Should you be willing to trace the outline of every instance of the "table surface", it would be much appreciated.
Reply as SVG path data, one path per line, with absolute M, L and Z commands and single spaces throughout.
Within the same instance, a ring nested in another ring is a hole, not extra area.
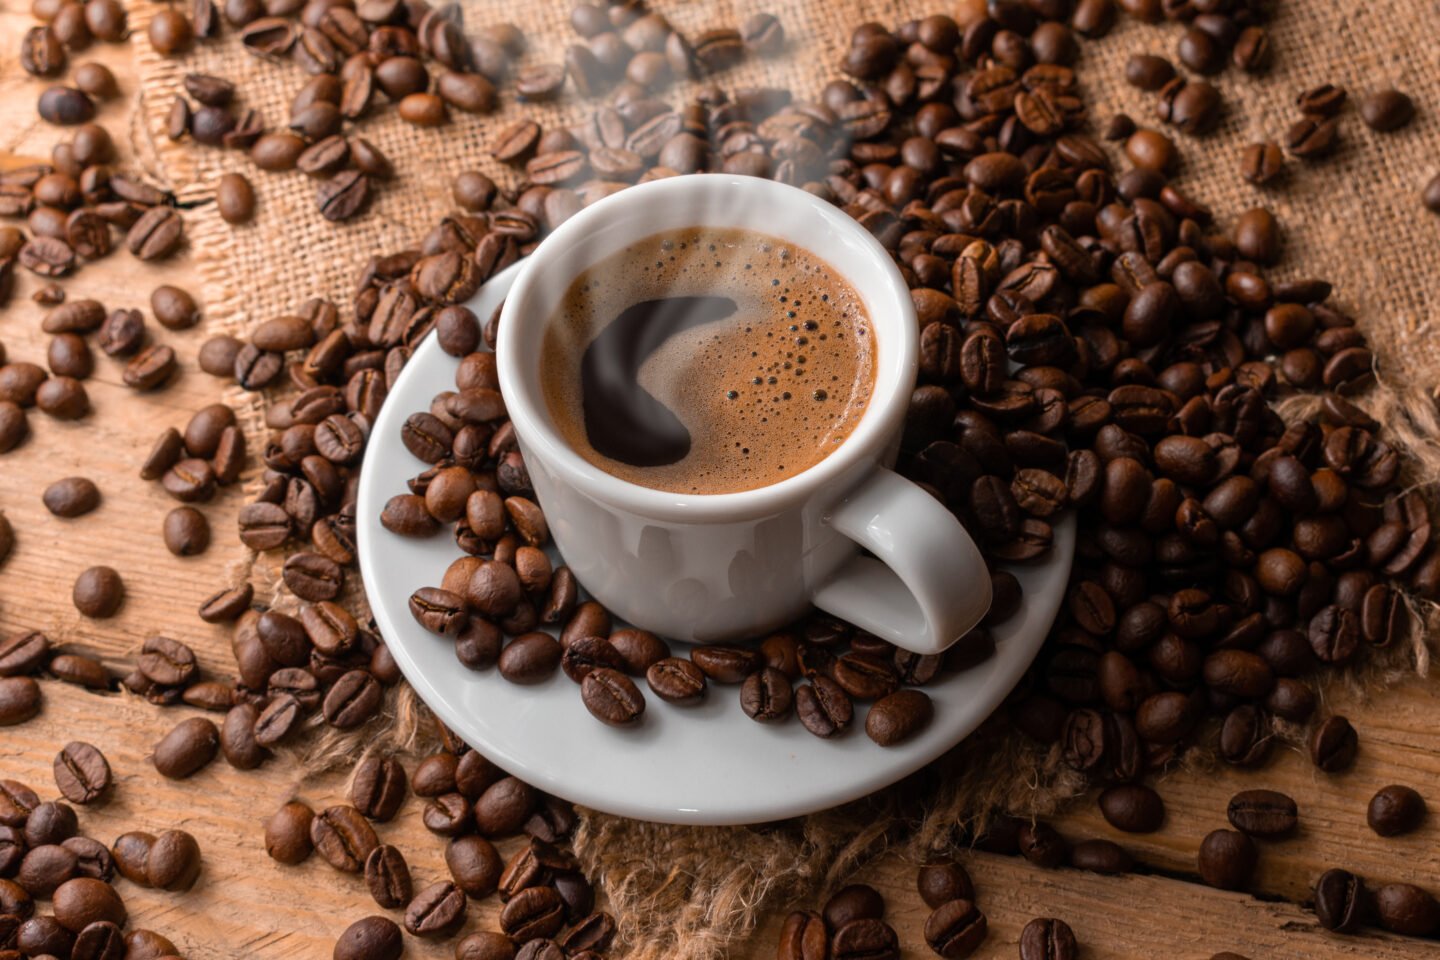
M 1124 878 L 1038 868 L 1016 858 L 974 853 L 964 855 L 992 933 L 977 957 L 1012 957 L 1021 927 L 1036 915 L 1067 919 L 1091 960 L 1166 955 L 1185 960 L 1228 949 L 1256 958 L 1434 958 L 1436 944 L 1374 932 L 1347 938 L 1326 933 L 1304 907 L 1317 874 L 1340 864 L 1379 882 L 1404 881 L 1440 889 L 1440 815 L 1406 838 L 1381 839 L 1364 822 L 1367 800 L 1383 784 L 1409 783 L 1440 805 L 1440 699 L 1433 683 L 1411 676 L 1367 700 L 1355 692 L 1332 693 L 1324 709 L 1348 714 L 1358 729 L 1362 746 L 1355 768 L 1339 777 L 1316 772 L 1301 753 L 1287 749 L 1260 773 L 1215 768 L 1176 771 L 1157 784 L 1168 805 L 1167 824 L 1157 835 L 1119 835 L 1084 799 L 1053 822 L 1068 839 L 1116 839 L 1134 854 L 1141 870 Z M 0 461 L 0 506 L 17 530 L 18 548 L 0 573 L 0 634 L 39 628 L 64 646 L 100 656 L 117 669 L 127 665 L 144 637 L 164 632 L 189 642 L 210 675 L 227 677 L 232 668 L 226 633 L 203 625 L 192 613 L 204 595 L 249 575 L 224 558 L 237 556 L 234 517 L 241 498 L 233 492 L 207 507 L 215 543 L 205 555 L 182 560 L 169 555 L 160 538 L 161 519 L 174 503 L 135 471 L 155 434 L 220 396 L 221 385 L 197 369 L 194 356 L 205 335 L 203 325 L 182 333 L 154 331 L 180 354 L 182 373 L 173 387 L 139 398 L 119 383 L 119 365 L 100 355 L 88 388 L 96 411 L 78 423 L 59 423 L 32 412 L 32 438 Z M 281 756 L 258 771 L 241 773 L 220 761 L 186 782 L 165 781 L 147 759 L 156 740 L 188 710 L 160 710 L 129 696 L 94 694 L 47 680 L 42 716 L 0 734 L 0 778 L 18 778 L 53 796 L 52 758 L 71 739 L 89 740 L 106 752 L 118 784 L 108 804 L 80 811 L 83 832 L 108 842 L 125 830 L 182 827 L 197 835 L 205 855 L 201 882 L 189 894 L 168 894 L 117 881 L 135 925 L 169 935 L 189 958 L 324 958 L 347 923 L 376 910 L 358 877 L 338 874 L 316 858 L 298 867 L 282 867 L 265 857 L 260 824 L 268 813 L 293 796 L 319 808 L 345 795 L 345 772 L 305 776 L 294 758 Z M 1302 827 L 1292 839 L 1264 843 L 1253 895 L 1204 888 L 1195 877 L 1195 853 L 1204 834 L 1225 824 L 1226 801 L 1239 789 L 1282 789 L 1299 801 Z M 65 284 L 70 296 L 96 298 L 110 307 L 146 305 L 150 289 L 164 281 L 202 293 L 199 271 L 184 259 L 161 267 L 142 264 L 122 253 L 87 267 Z M 0 61 L 0 165 L 46 157 L 62 133 L 39 122 L 33 109 L 42 84 L 24 75 L 8 52 Z M 907 955 L 928 956 L 921 933 L 927 911 L 914 891 L 914 866 L 892 855 L 859 875 L 882 891 Z M 0 336 L 11 358 L 43 363 L 47 337 L 38 329 L 42 309 L 28 299 L 39 283 L 21 270 L 16 294 L 0 315 Z M 70 586 L 79 570 L 101 562 L 125 574 L 129 597 L 117 618 L 86 622 L 70 606 Z M 442 848 L 420 823 L 420 806 L 412 799 L 380 834 L 406 852 L 419 885 L 444 877 Z M 96 514 L 70 521 L 50 517 L 39 501 L 44 485 L 74 473 L 96 478 L 105 499 Z M 108 63 L 121 81 L 122 97 L 104 106 L 98 119 L 122 142 L 138 95 L 131 46 L 95 46 L 82 57 Z M 771 957 L 783 910 L 770 914 L 738 957 Z M 10 4 L 0 15 L 0 35 L 10 44 L 32 21 Z M 497 928 L 497 901 L 472 905 L 466 930 Z M 449 957 L 450 945 L 410 942 L 408 957 Z

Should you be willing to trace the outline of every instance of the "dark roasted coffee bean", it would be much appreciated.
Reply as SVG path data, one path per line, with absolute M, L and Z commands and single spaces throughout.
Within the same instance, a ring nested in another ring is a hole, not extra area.
M 1410 122 L 1415 112 L 1414 103 L 1408 95 L 1393 89 L 1387 89 L 1368 94 L 1360 100 L 1359 111 L 1365 123 L 1374 130 L 1388 132 L 1402 128 Z
M 1073 931 L 1065 921 L 1053 918 L 1037 918 L 1028 922 L 1021 932 L 1019 943 L 1019 953 L 1021 960 L 1076 960 L 1079 950 Z
M 1358 740 L 1355 730 L 1346 717 L 1335 715 L 1322 722 L 1311 735 L 1309 743 L 1310 755 L 1313 765 L 1329 774 L 1345 770 L 1353 763 L 1358 747 Z
M 1243 833 L 1227 830 L 1215 830 L 1208 834 L 1202 842 L 1198 856 L 1198 869 L 1202 879 L 1209 885 L 1220 889 L 1239 890 L 1249 887 L 1258 855 L 1253 841 Z
M 271 858 L 286 864 L 297 864 L 308 858 L 314 847 L 311 838 L 311 827 L 315 813 L 306 805 L 298 801 L 289 801 L 267 820 L 264 831 L 266 851 Z
M 598 667 L 585 674 L 581 687 L 582 700 L 592 715 L 611 726 L 629 726 L 638 723 L 643 716 L 645 705 L 643 696 L 630 678 L 617 670 L 606 667 Z
M 369 916 L 351 923 L 337 940 L 333 949 L 333 960 L 398 960 L 404 951 L 404 938 L 399 926 L 389 919 L 381 916 Z
M 374 830 L 360 812 L 353 807 L 340 805 L 327 808 L 315 816 L 310 826 L 310 836 L 314 847 L 331 866 L 343 872 L 358 873 L 362 871 L 365 861 L 378 843 Z
M 77 610 L 86 617 L 101 619 L 111 617 L 119 610 L 124 598 L 124 585 L 118 573 L 111 567 L 98 566 L 89 568 L 77 577 L 72 590 L 72 601 Z
M 71 851 L 57 844 L 32 846 L 24 856 L 15 875 L 15 881 L 35 899 L 50 899 L 57 889 L 78 875 L 78 857 Z
M 158 889 L 177 891 L 189 890 L 194 884 L 201 869 L 201 852 L 198 843 L 192 835 L 182 830 L 169 830 L 156 836 L 146 861 L 146 875 L 149 885 Z
M 893 928 L 882 920 L 874 918 L 852 920 L 835 930 L 831 942 L 831 957 L 835 960 L 858 960 L 872 958 L 876 960 L 898 960 L 900 954 L 897 936 Z
M 1331 869 L 1323 873 L 1317 880 L 1314 891 L 1314 908 L 1321 926 L 1330 931 L 1345 933 L 1352 933 L 1367 919 L 1370 903 L 1370 896 L 1361 878 L 1345 870 Z
M 1228 819 L 1235 828 L 1249 835 L 1267 838 L 1283 837 L 1294 830 L 1297 820 L 1295 801 L 1285 794 L 1269 790 L 1247 790 L 1236 794 L 1230 801 L 1227 810 Z
M 927 727 L 934 713 L 934 706 L 929 696 L 920 691 L 911 689 L 901 689 L 882 698 L 872 705 L 866 717 L 865 728 L 868 736 L 882 746 L 890 746 L 908 739 Z
M 405 929 L 413 935 L 424 937 L 441 937 L 450 935 L 464 922 L 466 908 L 466 897 L 453 883 L 442 881 L 433 884 L 420 891 L 414 896 L 406 910 L 404 919 Z
M 810 684 L 800 686 L 795 693 L 795 708 L 801 722 L 810 733 L 823 738 L 838 736 L 847 730 L 853 718 L 853 706 L 848 695 L 834 680 L 827 676 L 816 674 L 810 678 Z
M 664 701 L 675 704 L 692 704 L 700 702 L 705 693 L 706 685 L 705 674 L 692 661 L 666 657 L 650 665 L 645 674 L 650 689 Z
M 697 646 L 691 652 L 691 660 L 712 680 L 718 683 L 737 684 L 764 666 L 763 659 L 758 651 L 744 648 L 717 646 Z
M 40 96 L 37 107 L 39 115 L 49 123 L 65 126 L 76 125 L 90 121 L 95 115 L 95 105 L 89 96 L 79 89 L 57 85 L 47 88 Z
M 366 670 L 353 670 L 342 675 L 325 695 L 322 705 L 323 715 L 329 724 L 339 730 L 348 730 L 360 726 L 376 714 L 381 708 L 384 698 L 384 692 L 378 681 Z
M 985 916 L 970 899 L 960 898 L 941 905 L 930 914 L 924 926 L 924 937 L 931 950 L 940 956 L 952 960 L 970 956 L 983 944 L 988 934 L 988 928 Z
M 57 787 L 65 798 L 73 803 L 85 805 L 96 802 L 104 796 L 111 783 L 111 772 L 107 761 L 98 749 L 87 743 L 75 741 L 66 745 L 57 755 L 53 763 L 53 771 Z
M 219 730 L 213 722 L 203 717 L 191 717 L 179 723 L 155 745 L 152 760 L 157 770 L 169 779 L 184 779 L 196 773 L 213 760 L 219 748 Z
M 741 706 L 747 716 L 759 722 L 772 722 L 788 718 L 793 700 L 793 693 L 789 678 L 774 668 L 766 667 L 759 672 L 747 677 L 742 685 L 740 694 Z
M 1399 785 L 1391 785 L 1382 788 L 1372 797 L 1367 810 L 1367 823 L 1376 834 L 1383 837 L 1397 836 L 1414 831 L 1426 817 L 1426 805 L 1422 796 L 1412 788 Z
M 42 501 L 51 514 L 64 518 L 75 518 L 90 512 L 99 507 L 101 496 L 98 487 L 89 478 L 79 477 L 70 477 L 55 482 L 46 488 L 42 495 Z
M 1159 829 L 1164 820 L 1165 810 L 1162 799 L 1153 789 L 1139 784 L 1124 784 L 1111 787 L 1100 794 L 1099 803 L 1101 811 L 1107 821 L 1118 829 L 1133 833 L 1150 833 Z
M 446 866 L 456 886 L 470 898 L 482 899 L 494 893 L 499 885 L 503 867 L 501 859 L 494 846 L 486 838 L 475 836 L 453 838 L 446 846 L 445 855 Z
M 42 704 L 42 694 L 38 683 L 30 677 L 18 676 L 0 676 L 0 726 L 10 726 L 25 722 L 39 714 Z
M 407 779 L 403 766 L 393 758 L 370 754 L 356 766 L 351 784 L 350 795 L 352 803 L 359 811 L 372 820 L 384 822 L 393 818 L 404 801 L 407 789 Z
M 1378 888 L 1374 893 L 1375 914 L 1381 927 L 1394 933 L 1418 937 L 1428 937 L 1440 930 L 1440 902 L 1429 892 L 1411 884 L 1393 883 Z
M 376 903 L 385 909 L 398 909 L 406 906 L 411 899 L 412 887 L 410 871 L 402 853 L 394 846 L 383 844 L 374 848 L 366 859 L 364 870 L 366 885 Z

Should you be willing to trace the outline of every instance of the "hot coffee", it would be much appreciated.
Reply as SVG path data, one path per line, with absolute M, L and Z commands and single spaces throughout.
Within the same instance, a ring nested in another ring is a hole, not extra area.
M 856 290 L 827 263 L 797 245 L 745 230 L 697 227 L 654 234 L 598 262 L 574 280 L 546 329 L 541 360 L 546 405 L 559 433 L 580 456 L 621 480 L 660 490 L 702 494 L 730 493 L 769 485 L 809 469 L 842 444 L 862 417 L 874 385 L 875 342 L 866 310 Z

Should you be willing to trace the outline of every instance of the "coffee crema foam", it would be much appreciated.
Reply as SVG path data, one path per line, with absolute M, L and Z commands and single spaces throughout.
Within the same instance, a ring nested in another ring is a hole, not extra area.
M 656 489 L 680 493 L 717 494 L 764 487 L 809 469 L 841 445 L 861 419 L 874 386 L 875 343 L 869 317 L 856 290 L 827 263 L 797 245 L 748 230 L 689 227 L 660 233 L 632 244 L 592 266 L 573 281 L 547 327 L 542 348 L 541 379 L 550 415 L 563 439 L 586 460 L 621 480 Z M 605 341 L 597 340 L 629 309 L 631 320 L 666 316 L 676 331 L 656 344 L 656 332 L 616 328 Z M 670 423 L 672 441 L 680 423 L 680 457 L 667 463 L 663 426 Z M 625 359 L 639 363 L 638 378 L 626 369 Z M 622 460 L 596 448 L 627 453 Z M 599 380 L 612 385 L 607 392 L 594 387 Z M 642 422 L 656 425 L 652 432 L 635 427 Z M 734 311 L 713 302 L 733 300 Z

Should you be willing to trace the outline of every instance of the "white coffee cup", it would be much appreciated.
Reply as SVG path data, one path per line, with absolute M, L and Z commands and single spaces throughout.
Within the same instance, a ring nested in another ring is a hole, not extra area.
M 887 251 L 849 215 L 804 191 L 768 180 L 723 174 L 677 176 L 636 186 L 594 203 L 563 223 L 531 254 L 505 302 L 499 324 L 497 358 L 500 383 L 523 457 L 556 544 L 581 584 L 615 615 L 664 636 L 705 644 L 758 635 L 790 622 L 813 605 L 910 651 L 927 655 L 944 650 L 976 625 L 991 605 L 990 577 L 976 546 L 953 514 L 934 497 L 892 471 L 917 370 L 918 328 L 908 288 Z M 572 281 L 587 268 L 630 244 L 660 232 L 694 226 L 748 229 L 794 243 L 827 262 L 853 285 L 868 311 L 876 344 L 874 388 L 862 418 L 842 445 L 811 467 L 769 486 L 734 493 L 690 495 L 651 489 L 618 479 L 579 456 L 557 432 L 544 397 L 541 362 L 543 333 Z

